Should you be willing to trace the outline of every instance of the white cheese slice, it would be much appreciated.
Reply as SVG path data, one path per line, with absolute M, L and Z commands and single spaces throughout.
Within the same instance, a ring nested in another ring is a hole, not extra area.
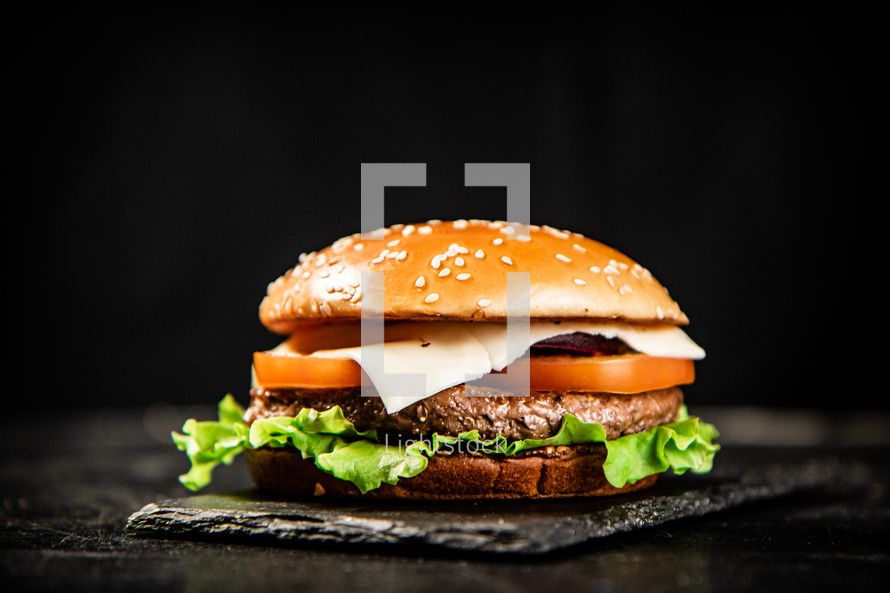
M 388 331 L 386 343 L 365 346 L 365 365 L 362 361 L 363 348 L 359 346 L 315 351 L 312 356 L 328 358 L 348 358 L 361 365 L 379 394 L 388 413 L 393 413 L 449 387 L 477 379 L 494 370 L 500 370 L 524 354 L 533 343 L 559 335 L 577 332 L 620 338 L 636 351 L 655 356 L 702 359 L 706 353 L 681 328 L 674 326 L 648 327 L 627 324 L 577 321 L 568 322 L 533 321 L 510 334 L 509 342 L 507 325 L 492 323 L 424 322 L 405 324 Z M 285 342 L 270 351 L 277 354 L 301 356 Z M 371 364 L 372 360 L 382 354 L 383 365 Z
M 386 343 L 313 352 L 312 356 L 331 358 L 349 358 L 360 364 L 373 383 L 388 412 L 392 413 L 442 390 L 483 376 L 492 370 L 488 352 L 482 343 L 473 336 L 463 323 L 433 322 L 412 325 L 407 335 L 394 337 L 391 333 Z M 363 357 L 371 360 L 383 348 L 383 366 L 374 365 L 367 359 L 363 365 Z

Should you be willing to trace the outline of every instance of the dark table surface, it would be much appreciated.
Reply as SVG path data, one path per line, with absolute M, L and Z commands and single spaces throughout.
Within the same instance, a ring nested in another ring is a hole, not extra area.
M 213 410 L 159 405 L 144 409 L 103 409 L 49 418 L 27 419 L 2 423 L 0 581 L 16 590 L 131 590 L 266 591 L 286 589 L 335 591 L 358 589 L 420 591 L 439 589 L 485 592 L 528 590 L 663 591 L 867 590 L 890 577 L 890 424 L 885 414 L 851 412 L 829 417 L 807 410 L 691 409 L 720 427 L 722 435 L 718 463 L 756 468 L 759 464 L 828 458 L 865 470 L 861 481 L 849 488 L 842 485 L 752 503 L 712 514 L 669 522 L 597 539 L 547 555 L 516 557 L 431 549 L 305 544 L 275 545 L 263 540 L 196 541 L 137 536 L 126 531 L 127 516 L 151 502 L 189 495 L 176 480 L 188 463 L 169 441 L 169 430 L 179 428 L 186 417 L 212 418 Z M 217 472 L 208 493 L 221 493 L 252 488 L 241 459 Z

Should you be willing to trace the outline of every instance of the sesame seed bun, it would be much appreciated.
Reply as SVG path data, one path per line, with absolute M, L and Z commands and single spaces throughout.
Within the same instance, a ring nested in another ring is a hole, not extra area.
M 245 451 L 249 471 L 254 482 L 263 490 L 300 497 L 443 501 L 466 500 L 540 499 L 618 495 L 651 488 L 659 476 L 652 475 L 621 487 L 612 486 L 606 479 L 602 468 L 606 454 L 603 446 L 580 445 L 541 448 L 516 457 L 462 454 L 432 456 L 426 469 L 415 477 L 399 480 L 397 484 L 383 484 L 378 488 L 362 494 L 354 484 L 337 478 L 317 468 L 311 459 L 305 459 L 297 452 L 282 448 L 263 448 Z
M 461 220 L 395 226 L 379 230 L 380 238 L 368 239 L 356 234 L 342 238 L 320 251 L 300 255 L 299 263 L 270 284 L 260 307 L 260 321 L 271 331 L 286 335 L 304 325 L 327 321 L 360 319 L 362 312 L 361 272 L 384 272 L 384 298 L 382 310 L 365 311 L 392 320 L 471 320 L 504 321 L 507 317 L 507 272 L 529 273 L 530 286 L 530 315 L 532 319 L 601 319 L 653 324 L 687 325 L 688 319 L 665 288 L 643 267 L 617 250 L 579 234 L 543 226 L 527 226 L 499 221 Z

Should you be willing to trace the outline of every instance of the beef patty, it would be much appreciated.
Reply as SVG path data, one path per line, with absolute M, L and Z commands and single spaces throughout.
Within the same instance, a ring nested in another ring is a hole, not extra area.
M 482 438 L 487 440 L 500 436 L 513 440 L 550 437 L 558 432 L 564 415 L 571 412 L 582 421 L 601 424 L 610 440 L 625 434 L 635 434 L 675 420 L 683 401 L 682 389 L 674 387 L 633 394 L 621 394 L 579 391 L 560 392 L 536 391 L 525 397 L 513 397 L 500 394 L 497 390 L 461 384 L 444 390 L 389 415 L 379 397 L 362 397 L 360 387 L 336 389 L 256 388 L 251 391 L 251 403 L 245 414 L 245 421 L 250 423 L 259 418 L 294 416 L 303 408 L 312 408 L 322 412 L 338 404 L 347 418 L 360 432 L 373 428 L 382 433 L 412 437 L 435 433 L 454 436 L 470 430 L 478 430 Z

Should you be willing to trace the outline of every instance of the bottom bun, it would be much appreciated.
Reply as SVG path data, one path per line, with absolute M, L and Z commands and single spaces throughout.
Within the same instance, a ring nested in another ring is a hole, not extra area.
M 339 498 L 363 498 L 405 500 L 535 499 L 617 495 L 645 489 L 655 485 L 656 474 L 620 488 L 613 487 L 606 479 L 602 467 L 606 454 L 603 445 L 582 445 L 540 448 L 509 457 L 466 454 L 434 455 L 425 470 L 415 477 L 400 479 L 396 485 L 385 484 L 364 494 L 352 483 L 338 478 L 316 467 L 313 460 L 303 458 L 299 452 L 290 448 L 263 448 L 245 451 L 249 472 L 258 488 L 271 492 L 303 497 L 316 496 Z

